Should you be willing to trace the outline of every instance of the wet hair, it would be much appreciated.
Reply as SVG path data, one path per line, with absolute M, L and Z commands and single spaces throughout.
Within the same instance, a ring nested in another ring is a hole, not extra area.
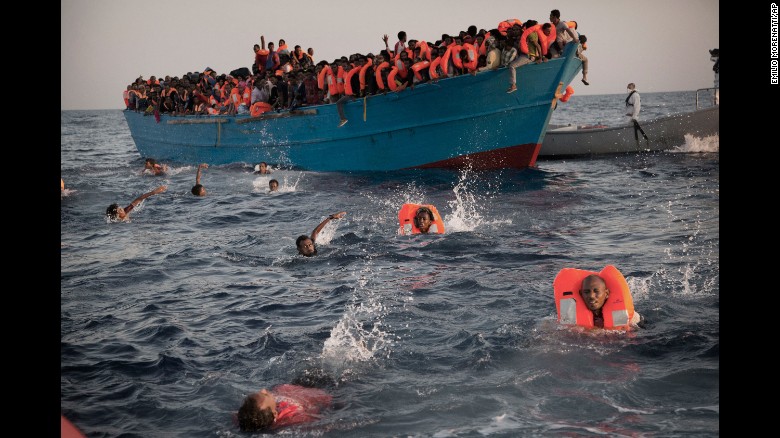
M 261 409 L 257 406 L 257 402 L 254 394 L 246 397 L 238 411 L 238 422 L 240 430 L 244 432 L 252 432 L 261 431 L 269 428 L 274 423 L 274 417 L 270 408 Z
M 296 240 L 296 247 L 299 251 L 300 252 L 301 243 L 307 239 L 310 239 L 310 236 L 306 235 L 300 235 Z M 315 245 L 313 253 L 311 255 L 317 254 L 316 245 L 313 239 L 311 244 Z
M 431 210 L 427 207 L 420 207 L 416 212 L 414 218 L 414 223 L 415 227 L 420 228 L 419 219 L 418 221 L 418 216 L 420 216 L 423 214 L 427 214 L 432 222 L 434 220 L 434 216 Z
M 106 210 L 106 214 L 109 218 L 113 218 L 117 217 L 117 211 L 119 207 L 120 206 L 116 203 L 112 203 Z
M 300 235 L 296 240 L 296 247 L 300 247 L 301 242 L 305 240 L 310 238 L 310 236 L 306 235 Z
M 191 191 L 193 195 L 200 196 L 200 192 L 202 188 L 203 190 L 203 185 L 199 184 L 197 184 L 192 187 Z

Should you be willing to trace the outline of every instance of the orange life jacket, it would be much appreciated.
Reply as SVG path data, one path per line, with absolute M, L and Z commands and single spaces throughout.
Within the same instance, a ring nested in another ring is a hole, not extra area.
M 390 64 L 386 61 L 385 61 L 380 64 L 379 64 L 375 70 L 375 77 L 377 84 L 378 89 L 385 89 L 385 87 L 381 74 L 382 70 L 389 68 Z
M 541 55 L 547 55 L 548 41 L 547 37 L 542 30 L 542 24 L 537 24 L 526 29 L 523 33 L 520 39 L 520 50 L 527 55 L 529 53 L 527 37 L 533 32 L 534 32 L 538 35 L 538 39 L 541 50 Z
M 414 64 L 411 68 L 415 76 L 419 81 L 423 80 L 423 78 L 421 74 L 420 75 L 420 70 L 426 69 L 429 68 L 429 67 L 431 63 L 427 60 L 423 60 Z
M 251 91 L 249 87 L 247 86 L 244 91 L 242 95 L 242 99 L 244 104 L 248 107 L 251 105 Z
M 272 111 L 272 107 L 269 103 L 258 101 L 251 105 L 250 114 L 252 117 L 256 117 L 260 115 L 265 112 Z
M 507 30 L 510 28 L 515 24 L 522 26 L 523 22 L 516 18 L 512 18 L 503 21 L 498 24 L 497 28 L 500 33 L 505 36 L 507 35 Z
M 431 79 L 437 79 L 440 77 L 437 70 L 441 68 L 440 66 L 442 59 L 442 57 L 436 57 L 430 62 L 429 69 L 429 75 Z M 442 74 L 446 75 L 446 72 Z
M 395 91 L 398 89 L 399 85 L 396 81 L 395 77 L 399 72 L 398 68 L 394 66 L 390 71 L 388 74 L 387 79 L 387 83 L 388 87 L 391 91 Z
M 361 69 L 353 67 L 350 71 L 346 73 L 344 84 L 345 95 L 353 96 L 357 90 L 353 90 L 352 87 L 351 80 L 354 75 L 360 73 Z
M 448 71 L 449 69 L 449 62 L 451 58 L 452 52 L 451 46 L 450 46 L 441 57 L 440 66 L 443 73 L 442 75 L 443 77 L 447 77 L 449 73 Z
M 338 94 L 343 94 L 345 90 L 345 86 L 344 81 L 346 74 L 346 73 L 341 65 L 340 65 L 337 70 L 336 77 L 336 89 Z
M 477 53 L 477 49 L 472 44 L 468 43 L 463 43 L 462 48 L 467 50 L 468 55 L 468 59 L 461 60 L 462 64 L 466 68 L 470 71 L 475 71 L 477 68 L 478 58 Z
M 367 69 L 373 65 L 373 60 L 372 58 L 368 58 L 366 64 L 362 67 L 361 67 L 359 75 L 360 89 L 361 91 L 365 89 L 366 85 L 365 78 L 365 76 Z
M 398 68 L 398 73 L 402 78 L 406 79 L 408 73 L 407 70 L 406 66 L 403 60 L 402 61 L 399 56 L 394 62 L 394 65 L 397 70 Z
M 610 293 L 602 308 L 605 329 L 617 329 L 630 330 L 630 322 L 634 315 L 634 309 L 632 297 L 626 280 L 614 265 L 608 265 L 599 272 L 582 270 L 573 268 L 565 268 L 560 271 L 555 278 L 553 284 L 558 322 L 562 324 L 583 326 L 590 328 L 594 328 L 594 319 L 593 314 L 586 305 L 580 294 L 582 282 L 588 275 L 597 274 L 604 280 Z
M 420 57 L 423 58 L 427 59 L 429 62 L 431 59 L 431 50 L 426 41 L 422 40 L 415 45 L 420 48 Z
M 124 90 L 123 93 L 123 97 L 126 107 L 129 106 L 129 90 Z
M 443 221 L 435 206 L 428 204 L 416 204 L 406 203 L 401 208 L 398 215 L 399 221 L 399 225 L 398 234 L 405 235 L 416 234 L 420 234 L 421 232 L 415 220 L 416 214 L 420 207 L 427 207 L 433 214 L 433 220 L 428 232 L 430 234 L 438 233 L 439 234 L 444 234 L 445 230 Z
M 463 47 L 454 43 L 448 47 L 448 51 L 451 51 L 450 57 L 455 67 L 459 69 L 463 69 L 463 61 L 460 57 L 460 50 Z
M 562 97 L 558 99 L 562 102 L 567 102 L 574 93 L 574 88 L 570 85 L 568 85 L 565 90 L 565 92 Z

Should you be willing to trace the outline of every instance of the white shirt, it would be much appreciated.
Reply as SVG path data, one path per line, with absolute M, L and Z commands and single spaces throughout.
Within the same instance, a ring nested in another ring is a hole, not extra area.
M 641 105 L 640 100 L 640 96 L 638 92 L 634 92 L 628 99 L 626 110 L 626 116 L 629 116 L 632 120 L 637 120 L 640 111 Z M 636 91 L 635 89 L 631 91 Z

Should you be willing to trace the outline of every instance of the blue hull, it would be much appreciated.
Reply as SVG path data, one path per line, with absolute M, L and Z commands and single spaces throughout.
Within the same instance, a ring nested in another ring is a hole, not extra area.
M 505 92 L 510 80 L 507 68 L 440 80 L 436 83 L 425 83 L 400 92 L 357 99 L 345 105 L 345 113 L 350 122 L 340 128 L 336 104 L 321 105 L 274 113 L 267 113 L 255 118 L 248 116 L 161 116 L 158 124 L 153 116 L 133 111 L 123 111 L 140 156 L 171 162 L 222 164 L 241 162 L 250 164 L 265 161 L 273 165 L 316 171 L 382 171 L 413 168 L 470 166 L 476 169 L 519 168 L 534 166 L 552 113 L 555 90 L 564 89 L 581 68 L 581 61 L 574 56 L 574 47 L 567 47 L 566 56 L 540 64 L 529 64 L 517 69 L 518 91 L 509 95 Z

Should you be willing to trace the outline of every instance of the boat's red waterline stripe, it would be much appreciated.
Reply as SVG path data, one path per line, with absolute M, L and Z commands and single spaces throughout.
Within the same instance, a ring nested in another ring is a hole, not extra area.
M 535 144 L 531 143 L 487 151 L 470 154 L 417 166 L 412 168 L 460 168 L 469 167 L 475 170 L 489 170 L 507 168 L 515 168 L 520 169 L 535 166 L 536 160 L 542 144 Z

